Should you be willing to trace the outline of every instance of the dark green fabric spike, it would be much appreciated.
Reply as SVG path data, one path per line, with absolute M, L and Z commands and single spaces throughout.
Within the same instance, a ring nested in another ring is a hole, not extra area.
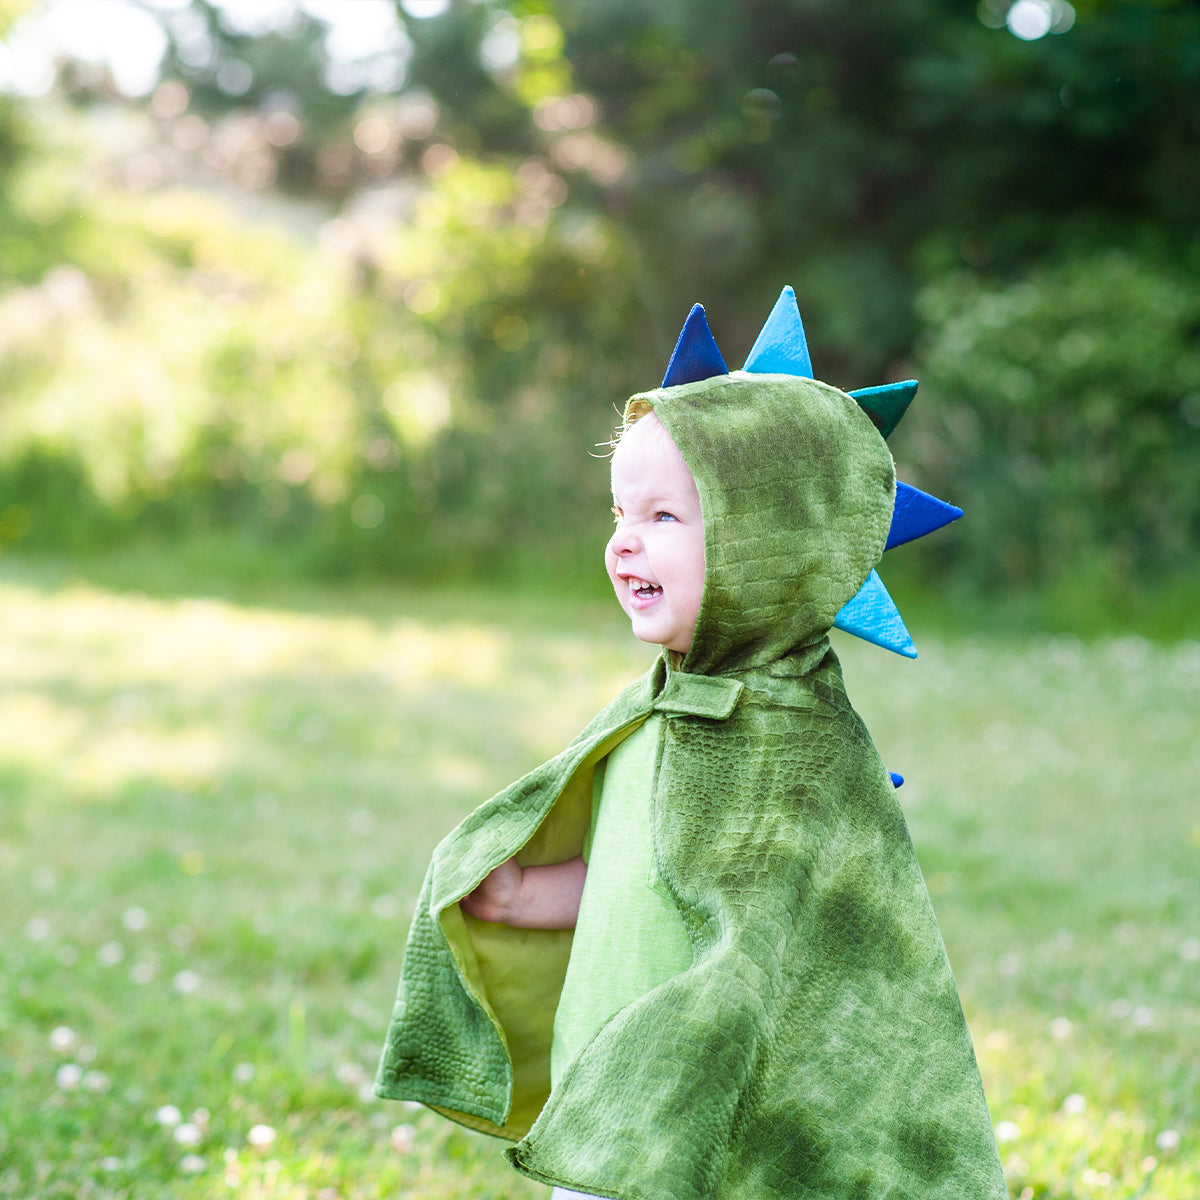
M 918 388 L 916 379 L 856 390 L 848 392 L 867 413 L 885 438 L 889 437 L 904 416 Z
M 516 1142 L 506 1153 L 519 1171 L 546 1183 L 620 1200 L 1006 1200 L 1007 1191 L 956 986 L 890 778 L 847 696 L 827 631 L 881 556 L 892 514 L 895 475 L 883 439 L 850 396 L 810 379 L 735 372 L 634 397 L 626 416 L 653 410 L 671 434 L 696 478 L 706 525 L 706 581 L 695 638 L 686 656 L 666 654 L 596 717 L 564 751 L 482 805 L 438 846 L 412 921 L 400 987 L 376 1086 L 380 1096 L 421 1101 L 455 1120 Z M 514 853 L 524 863 L 561 861 L 579 852 L 587 826 L 594 765 L 652 712 L 663 714 L 650 809 L 655 868 L 692 938 L 692 965 L 618 1012 L 571 1062 L 551 1093 L 548 1039 L 572 934 L 514 929 L 471 920 L 457 902 Z

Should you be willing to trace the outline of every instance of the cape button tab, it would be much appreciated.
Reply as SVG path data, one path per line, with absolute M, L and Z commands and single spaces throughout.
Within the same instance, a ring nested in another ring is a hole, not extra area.
M 654 705 L 655 710 L 668 715 L 697 716 L 721 721 L 731 714 L 737 703 L 744 686 L 741 682 L 729 678 L 704 676 L 671 671 Z

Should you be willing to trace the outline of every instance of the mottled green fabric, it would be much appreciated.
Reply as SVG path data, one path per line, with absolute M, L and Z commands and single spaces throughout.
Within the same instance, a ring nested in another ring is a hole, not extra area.
M 882 553 L 895 483 L 883 439 L 849 396 L 811 380 L 736 374 L 635 397 L 633 412 L 655 409 L 696 477 L 706 528 L 707 574 L 695 641 L 685 657 L 667 654 L 598 716 L 565 751 L 479 808 L 437 848 L 413 922 L 397 1003 L 376 1087 L 381 1095 L 422 1101 L 472 1126 L 520 1140 L 506 1152 L 516 1167 L 535 1178 L 618 1200 L 1002 1199 L 1006 1192 L 967 1029 L 938 930 L 893 789 L 868 735 L 848 701 L 826 631 Z M 549 1095 L 545 1046 L 571 935 L 506 929 L 464 918 L 456 902 L 509 854 L 530 862 L 569 857 L 587 827 L 586 798 L 594 764 L 652 711 L 664 715 L 651 826 L 660 876 L 675 899 L 692 939 L 693 965 L 615 1014 Z

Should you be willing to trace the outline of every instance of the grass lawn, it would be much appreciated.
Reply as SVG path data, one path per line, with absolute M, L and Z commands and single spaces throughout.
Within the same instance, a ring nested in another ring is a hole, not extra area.
M 7 566 L 0 585 L 0 1198 L 370 1198 L 545 1197 L 547 1190 L 510 1172 L 492 1140 L 469 1134 L 427 1112 L 372 1099 L 370 1085 L 395 986 L 409 911 L 433 843 L 478 801 L 559 748 L 651 655 L 628 636 L 616 606 L 475 592 L 283 588 L 269 602 L 144 593 L 72 582 Z M 1200 1198 L 1200 756 L 1200 644 L 1156 645 L 1137 639 L 939 639 L 918 626 L 916 664 L 840 639 L 849 687 L 891 769 L 907 776 L 901 796 L 959 980 L 1014 1198 Z

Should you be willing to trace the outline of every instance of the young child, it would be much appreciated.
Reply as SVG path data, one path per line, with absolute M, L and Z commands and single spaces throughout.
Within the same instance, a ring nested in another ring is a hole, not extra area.
M 804 1198 L 1003 1199 L 1007 1194 L 973 1053 L 950 968 L 889 776 L 847 698 L 827 633 L 834 622 L 907 652 L 910 643 L 873 570 L 884 548 L 913 534 L 939 502 L 896 483 L 885 440 L 914 387 L 847 394 L 813 380 L 793 295 L 787 288 L 742 371 L 729 374 L 697 307 L 687 323 L 662 388 L 631 399 L 611 465 L 617 527 L 606 549 L 607 572 L 637 637 L 663 646 L 663 654 L 562 752 L 479 808 L 436 849 L 413 923 L 376 1090 L 384 1097 L 417 1100 L 464 1124 L 517 1142 L 505 1153 L 520 1172 L 560 1188 L 620 1200 L 800 1200 Z

